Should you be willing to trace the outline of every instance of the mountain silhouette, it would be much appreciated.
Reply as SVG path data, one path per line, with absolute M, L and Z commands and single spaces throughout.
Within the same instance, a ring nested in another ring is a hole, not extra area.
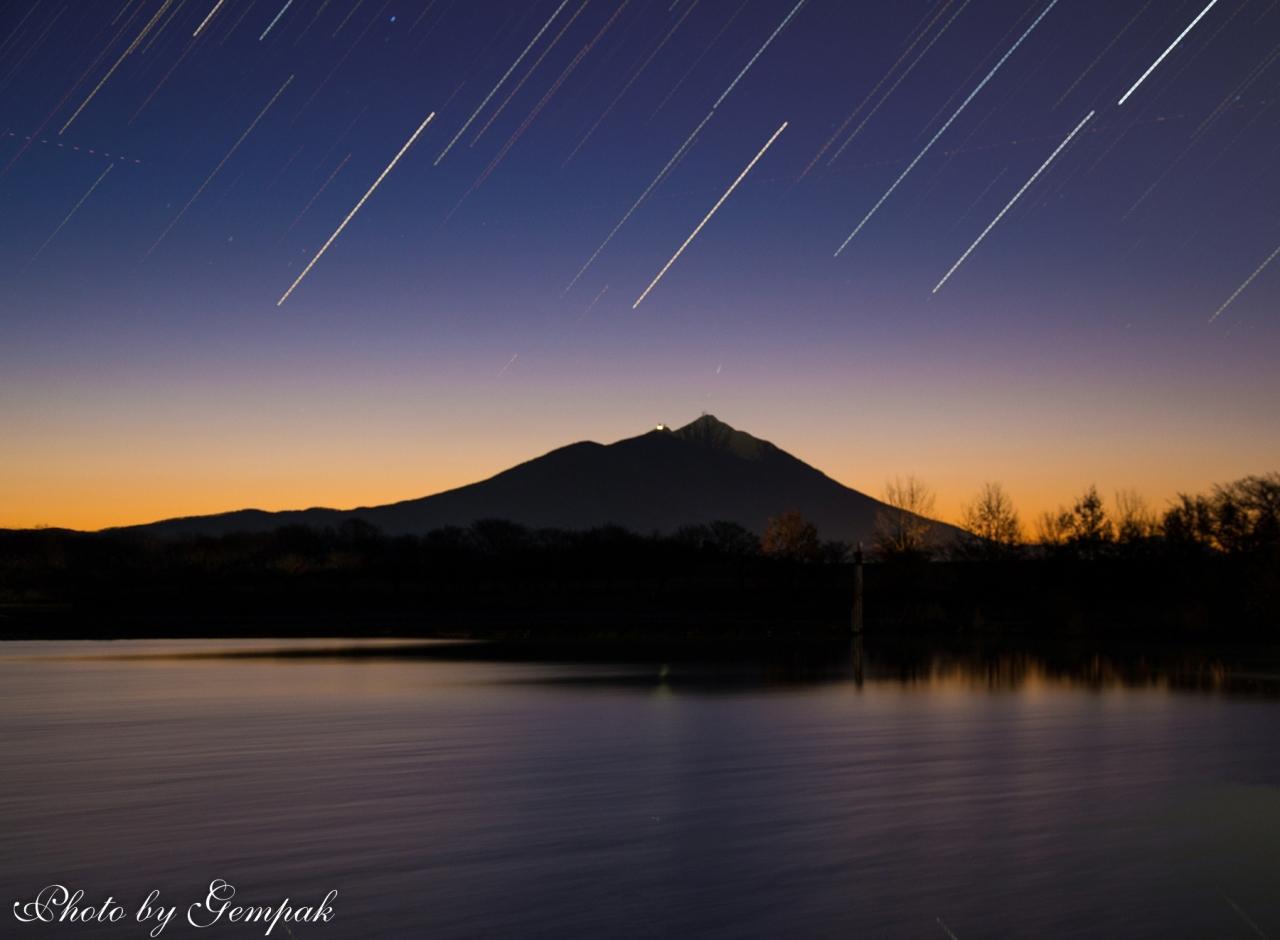
M 585 529 L 612 524 L 640 533 L 671 532 L 683 526 L 726 520 L 760 534 L 771 516 L 794 509 L 816 524 L 821 538 L 869 542 L 882 502 L 841 484 L 774 445 L 705 415 L 676 431 L 663 427 L 607 445 L 587 441 L 565 446 L 476 483 L 421 498 L 380 506 L 338 510 L 320 508 L 277 512 L 250 510 L 167 520 L 133 528 L 169 536 L 264 531 L 287 525 L 335 526 L 354 518 L 373 525 L 387 534 L 419 534 L 447 526 L 466 526 L 480 519 L 503 519 L 533 528 Z M 935 531 L 942 539 L 958 530 L 940 523 Z

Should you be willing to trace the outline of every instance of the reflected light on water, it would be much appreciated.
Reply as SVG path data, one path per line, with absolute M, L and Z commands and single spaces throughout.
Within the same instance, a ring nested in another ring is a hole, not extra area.
M 6 771 L 0 778 L 0 887 L 14 900 L 56 881 L 137 903 L 152 889 L 189 903 L 217 876 L 236 882 L 246 902 L 317 898 L 337 887 L 336 921 L 315 934 L 332 938 L 428 936 L 943 936 L 939 922 L 956 936 L 1225 936 L 1280 932 L 1274 849 L 1280 842 L 1280 707 L 1265 659 L 1132 656 L 867 648 L 740 650 L 727 659 L 699 651 L 494 648 L 478 644 L 270 640 L 9 644 L 0 650 Z M 123 936 L 119 926 L 42 929 L 47 936 Z

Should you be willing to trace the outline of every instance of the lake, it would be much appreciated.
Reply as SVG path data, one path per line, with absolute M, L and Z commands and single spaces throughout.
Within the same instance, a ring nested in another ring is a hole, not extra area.
M 1216 658 L 1166 665 L 1133 659 L 877 654 L 875 648 L 743 655 L 726 664 L 691 656 L 666 663 L 647 655 L 497 654 L 475 644 L 241 640 L 224 641 L 14 642 L 1 645 L 0 881 L 6 898 L 2 937 L 147 937 L 133 915 L 149 891 L 179 911 L 161 936 L 262 937 L 264 925 L 222 922 L 198 931 L 185 922 L 187 905 L 202 900 L 215 877 L 236 885 L 236 903 L 314 905 L 335 889 L 329 924 L 278 924 L 271 937 L 373 938 L 534 937 L 1241 937 L 1280 936 L 1280 704 L 1274 672 Z M 20 924 L 9 910 L 53 882 L 84 891 L 88 907 L 114 897 L 128 913 L 119 924 Z

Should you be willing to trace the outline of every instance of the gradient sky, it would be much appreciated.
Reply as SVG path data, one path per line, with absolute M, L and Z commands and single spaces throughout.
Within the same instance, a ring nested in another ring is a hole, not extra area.
M 1206 6 L 1207 0 L 1058 0 L 838 257 L 835 250 L 1051 0 L 724 0 L 223 0 L 0 1 L 0 525 L 96 527 L 230 509 L 378 504 L 459 486 L 576 439 L 614 440 L 711 412 L 875 496 L 894 474 L 913 473 L 935 487 L 946 518 L 986 479 L 1002 480 L 1027 518 L 1096 482 L 1103 493 L 1137 487 L 1157 506 L 1179 491 L 1280 467 L 1280 258 L 1264 268 L 1222 313 L 1213 315 L 1280 245 L 1280 2 L 1219 0 L 1121 107 L 1117 101 Z M 434 118 L 283 306 L 279 298 L 431 111 Z M 785 130 L 637 309 L 633 302 L 784 120 Z M 688 149 L 569 291 L 565 287 L 750 62 Z M 1097 112 L 935 295 L 934 285 L 1089 112 Z

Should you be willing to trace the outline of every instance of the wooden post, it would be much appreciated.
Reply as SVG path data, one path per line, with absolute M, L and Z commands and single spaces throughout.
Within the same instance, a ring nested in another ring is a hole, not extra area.
M 852 631 L 855 636 L 861 636 L 863 632 L 863 554 L 861 541 L 859 542 L 854 555 L 854 594 L 852 614 Z

